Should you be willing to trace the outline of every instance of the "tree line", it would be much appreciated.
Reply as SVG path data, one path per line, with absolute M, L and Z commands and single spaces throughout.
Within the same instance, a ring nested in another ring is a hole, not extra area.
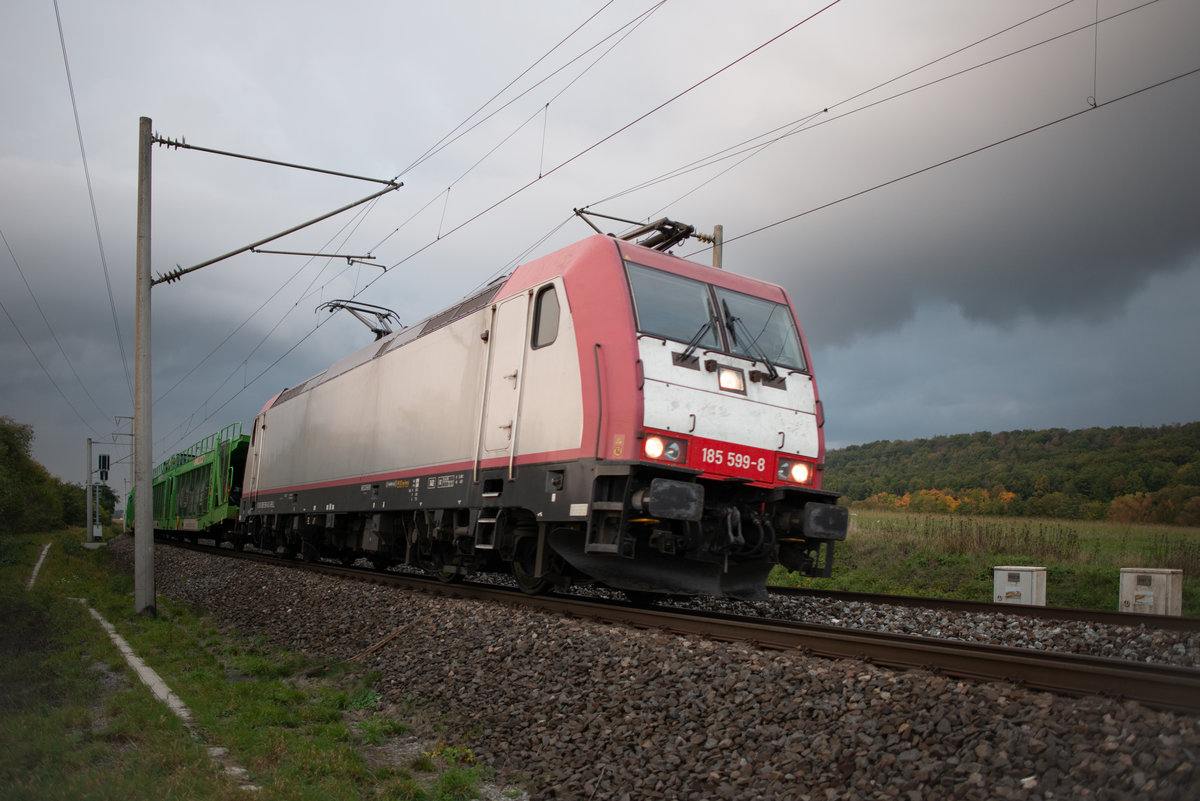
M 1033 516 L 1200 525 L 1200 422 L 1154 427 L 1127 427 L 980 432 L 905 441 L 882 441 L 831 450 L 826 454 L 825 487 L 843 493 L 850 501 L 870 508 L 997 515 Z
M 69 525 L 86 527 L 86 494 L 82 484 L 67 483 L 53 476 L 32 457 L 31 447 L 34 439 L 34 428 L 5 416 L 0 416 L 0 535 L 55 530 Z M 117 497 L 107 486 L 101 485 L 99 501 L 101 524 L 110 525 Z

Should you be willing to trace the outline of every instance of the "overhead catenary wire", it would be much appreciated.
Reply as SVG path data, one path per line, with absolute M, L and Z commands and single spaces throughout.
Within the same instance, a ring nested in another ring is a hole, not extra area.
M 1189 77 L 1200 74 L 1200 67 L 1188 71 L 1129 92 L 1125 94 L 1063 116 L 973 149 L 877 184 L 735 236 L 726 236 L 725 244 L 753 236 L 775 227 L 782 225 L 911 178 L 1011 142 L 1026 136 L 1124 101 L 1141 94 Z M 690 256 L 703 251 L 703 249 L 686 255 Z
M 551 55 L 608 8 L 616 0 L 608 0 L 604 5 L 536 60 L 480 106 L 453 129 L 445 135 L 401 171 L 401 175 L 406 173 L 430 158 L 484 122 L 496 113 L 509 105 L 512 101 L 496 110 L 461 133 L 459 131 L 543 61 Z M 657 4 L 662 5 L 663 0 Z
M 111 416 L 101 407 L 92 394 L 87 385 L 79 375 L 36 296 L 15 254 L 2 229 L 0 229 L 0 237 L 12 260 L 36 308 L 72 374 L 88 399 L 99 413 L 106 418 Z
M 400 173 L 405 174 L 432 156 L 440 152 L 504 110 L 575 63 L 613 37 L 626 31 L 618 40 L 617 44 L 624 40 L 629 34 L 647 20 L 668 1 L 660 0 L 649 8 L 624 23 L 618 28 L 570 59 L 565 63 L 557 68 L 492 111 L 469 128 L 446 142 L 448 135 L 438 142 L 440 146 L 433 148 Z M 601 56 L 586 67 L 553 96 L 551 102 L 561 96 L 566 89 L 572 86 L 617 45 L 614 44 Z M 456 131 L 477 114 L 481 113 L 484 109 L 511 87 L 522 77 L 531 70 L 531 66 L 478 109 L 454 130 Z M 371 249 L 372 253 L 406 227 L 417 215 L 413 215 L 398 226 L 380 240 Z M 536 61 L 533 66 L 539 63 L 571 37 L 568 36 Z M 479 160 L 472 168 L 458 178 L 451 186 L 475 169 L 486 159 L 486 154 L 484 158 Z M 426 208 L 449 191 L 444 189 L 434 198 L 429 201 L 422 209 Z M 541 107 L 545 110 L 548 118 L 548 102 Z M 528 124 L 528 120 L 516 128 L 519 130 Z M 583 27 L 582 25 L 571 34 L 577 33 Z M 542 173 L 542 163 L 539 163 L 539 173 Z M 515 131 L 507 136 L 504 141 L 514 135 Z M 488 155 L 498 149 L 498 144 Z M 544 155 L 544 138 L 543 140 L 543 157 Z
M 1032 22 L 1070 4 L 1073 0 L 1066 1 L 1022 20 L 985 37 L 958 48 L 821 109 L 693 161 L 596 201 L 583 208 L 589 208 L 633 193 L 738 156 L 747 155 L 732 166 L 735 167 L 774 144 L 793 135 L 809 131 L 922 90 L 1042 46 L 1153 4 L 1160 0 L 1148 0 L 1140 5 L 1114 14 L 1104 19 L 1078 27 L 1018 49 L 836 115 L 829 115 L 833 110 L 845 105 Z M 701 183 L 697 188 L 705 185 L 729 171 L 731 166 Z
M 93 188 L 85 150 L 83 137 L 70 69 L 58 0 L 53 0 L 61 48 L 82 163 L 100 258 L 116 335 L 131 405 L 134 401 L 134 386 L 124 346 L 100 227 Z
M 406 262 L 447 236 L 458 231 L 514 197 L 537 182 L 571 163 L 592 150 L 694 90 L 780 39 L 842 1 L 834 0 L 778 34 L 774 36 L 650 110 L 557 165 L 538 178 L 524 185 L 500 200 L 443 234 L 439 225 L 438 237 L 394 264 L 386 271 L 375 277 L 351 297 L 358 297 L 394 268 Z M 305 340 L 313 333 L 315 329 L 304 336 Z M 554 230 L 562 227 L 565 221 Z M 371 248 L 372 252 L 377 248 Z
M 83 425 L 89 429 L 98 438 L 102 437 L 96 430 L 83 416 L 57 382 L 41 360 L 11 314 L 0 299 L 0 309 L 8 319 L 39 367 L 56 390 Z
M 253 319 L 288 286 L 293 282 L 312 264 L 316 262 L 317 258 L 310 258 L 304 262 L 291 276 L 283 280 L 269 296 L 202 359 L 185 373 L 167 390 L 153 400 L 156 405 L 163 400 L 201 367 Z M 377 201 L 372 201 L 372 204 L 360 209 L 332 236 L 321 247 L 327 247 L 354 222 L 355 227 L 350 230 L 352 234 Z M 325 269 L 323 267 L 304 290 L 305 293 Z M 245 359 L 252 355 L 262 343 L 261 340 Z M 288 313 L 298 305 L 299 301 L 289 308 Z M 245 360 L 239 360 L 239 366 Z M 326 266 L 331 262 L 327 261 Z
M 528 258 L 530 254 L 539 248 L 565 226 L 577 218 L 575 214 L 570 214 L 544 234 L 503 265 L 497 269 L 467 292 L 464 297 L 473 295 L 500 276 L 514 269 Z
M 648 180 L 583 207 L 589 208 L 738 156 L 746 156 L 702 182 L 678 198 L 676 202 L 710 183 L 782 139 L 826 125 L 961 76 L 1085 31 L 1155 4 L 1160 0 L 1147 0 L 1140 4 L 1030 44 L 836 115 L 825 116 L 829 111 L 875 91 L 1035 20 L 1068 4 L 1062 3 L 988 36 L 966 45 L 834 104 L 801 120 L 788 123 Z M 1088 98 L 1089 108 L 1096 108 L 1095 97 Z M 723 241 L 727 243 L 736 239 L 727 236 Z M 658 212 L 648 214 L 647 219 L 657 216 Z M 767 141 L 758 141 L 769 136 L 775 137 Z M 687 255 L 696 255 L 704 250 L 698 250 Z
M 430 241 L 391 266 L 389 272 L 427 250 L 441 239 L 464 228 L 514 198 L 540 181 L 567 166 L 717 77 L 743 61 L 781 39 L 840 3 L 842 0 L 833 0 L 826 5 L 758 45 L 686 88 L 586 147 L 548 170 L 542 175 L 522 185 L 442 234 L 437 239 Z M 375 278 L 368 286 L 389 273 L 384 273 Z
M 439 240 L 446 237 L 511 199 L 540 180 L 571 162 L 697 87 L 835 5 L 836 0 L 803 20 L 712 74 L 608 136 L 591 145 L 508 195 L 450 230 L 443 232 L 439 229 L 438 239 L 428 243 L 391 266 L 397 267 L 428 249 Z M 821 121 L 802 129 L 806 130 L 837 120 L 895 98 L 901 97 L 1043 45 L 1152 5 L 1160 0 L 1148 0 L 1141 4 L 1003 55 L 955 72 L 897 94 Z M 1071 2 L 1067 0 L 1003 29 L 862 91 L 831 106 L 824 111 L 843 105 L 1006 33 L 1064 7 Z M 795 121 L 774 130 L 791 129 L 791 133 L 800 132 Z M 366 285 L 364 290 L 384 276 L 380 275 Z M 810 114 L 805 120 L 816 119 L 816 114 Z M 761 149 L 765 145 L 760 143 L 756 147 Z M 761 135 L 748 141 L 759 139 Z

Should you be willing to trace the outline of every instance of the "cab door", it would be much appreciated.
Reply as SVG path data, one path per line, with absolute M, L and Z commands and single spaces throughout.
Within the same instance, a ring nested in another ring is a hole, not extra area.
M 501 302 L 493 307 L 492 322 L 489 333 L 489 352 L 487 376 L 483 401 L 482 427 L 479 459 L 511 456 L 518 425 L 517 416 L 523 382 L 528 320 L 529 294 L 524 293 Z
M 260 456 L 265 446 L 265 412 L 254 419 L 251 440 L 249 448 L 249 462 L 246 466 L 243 479 L 244 487 L 243 495 L 252 501 L 256 500 L 259 482 Z M 255 507 L 252 502 L 250 508 Z

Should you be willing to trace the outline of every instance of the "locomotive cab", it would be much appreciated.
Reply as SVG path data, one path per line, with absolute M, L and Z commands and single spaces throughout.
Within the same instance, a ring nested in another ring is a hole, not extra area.
M 823 450 L 821 410 L 806 351 L 791 305 L 781 288 L 622 243 L 621 272 L 631 340 L 624 349 L 632 357 L 635 429 L 627 447 L 620 433 L 613 435 L 605 469 L 595 475 L 586 531 L 559 529 L 551 537 L 552 546 L 578 569 L 609 584 L 633 591 L 763 597 L 766 574 L 776 562 L 808 575 L 830 575 L 834 542 L 845 538 L 848 510 L 835 505 L 837 495 L 821 490 Z

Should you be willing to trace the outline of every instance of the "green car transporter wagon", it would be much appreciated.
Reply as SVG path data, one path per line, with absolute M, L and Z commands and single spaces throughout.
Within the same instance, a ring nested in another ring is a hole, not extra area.
M 241 492 L 241 481 L 251 438 L 241 433 L 241 423 L 235 423 L 209 436 L 158 465 L 154 472 L 152 488 L 154 525 L 156 532 L 173 532 L 193 540 L 202 532 L 226 540 L 236 525 Z M 128 500 L 127 519 L 132 520 L 134 512 L 134 495 L 131 491 Z

